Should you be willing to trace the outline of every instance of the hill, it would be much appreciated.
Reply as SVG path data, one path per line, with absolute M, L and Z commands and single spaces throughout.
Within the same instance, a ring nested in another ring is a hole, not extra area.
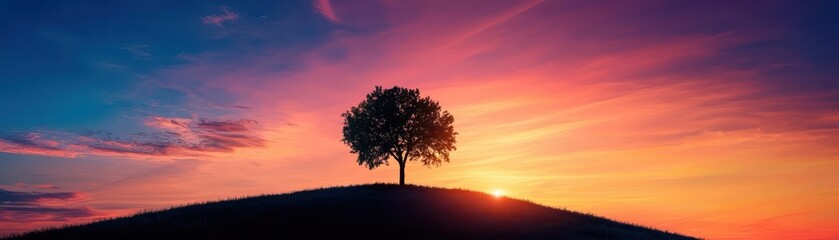
M 614 221 L 590 215 L 538 205 L 530 202 L 503 197 L 499 198 L 475 191 L 414 186 L 402 186 L 386 184 L 375 184 L 302 191 L 288 194 L 269 195 L 191 205 L 154 212 L 139 213 L 133 216 L 101 221 L 83 225 L 27 233 L 9 239 L 321 239 L 325 238 L 334 239 L 696 239 L 680 235 Z

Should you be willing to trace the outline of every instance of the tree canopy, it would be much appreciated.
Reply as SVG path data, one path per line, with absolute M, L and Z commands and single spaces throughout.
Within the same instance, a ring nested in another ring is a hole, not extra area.
M 450 162 L 449 153 L 457 148 L 455 146 L 457 133 L 453 127 L 454 118 L 448 111 L 441 111 L 440 104 L 429 97 L 421 97 L 418 89 L 408 89 L 396 86 L 389 89 L 384 89 L 380 86 L 376 86 L 374 91 L 368 94 L 365 100 L 341 115 L 344 119 L 342 142 L 351 147 L 351 152 L 358 155 L 357 161 L 359 165 L 366 165 L 370 170 L 383 164 L 388 165 L 388 161 L 392 158 L 400 165 L 400 184 L 404 184 L 404 172 L 405 164 L 409 161 L 420 161 L 426 166 L 438 166 L 443 162 Z

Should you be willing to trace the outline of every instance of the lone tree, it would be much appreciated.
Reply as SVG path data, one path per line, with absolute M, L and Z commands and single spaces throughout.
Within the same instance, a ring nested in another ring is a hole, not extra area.
M 452 124 L 454 120 L 453 116 L 446 111 L 441 111 L 439 103 L 427 97 L 421 99 L 419 89 L 407 89 L 396 86 L 389 89 L 384 89 L 380 86 L 376 86 L 374 91 L 366 96 L 366 100 L 342 114 L 344 121 L 342 141 L 350 147 L 352 153 L 358 153 L 357 161 L 359 165 L 366 165 L 370 170 L 383 164 L 388 165 L 388 160 L 393 157 L 399 165 L 400 179 L 399 184 L 404 186 L 405 178 L 405 166 L 408 161 L 420 161 L 426 166 L 439 166 L 443 161 L 449 162 L 449 152 L 455 149 L 455 137 L 458 133 L 454 131 Z

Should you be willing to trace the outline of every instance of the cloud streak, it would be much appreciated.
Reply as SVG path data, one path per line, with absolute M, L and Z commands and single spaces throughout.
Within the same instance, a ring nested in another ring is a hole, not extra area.
M 131 54 L 134 59 L 147 61 L 151 59 L 153 55 L 149 51 L 149 45 L 145 44 L 139 45 L 133 45 L 123 48 L 123 49 L 127 51 Z M 119 65 L 113 64 L 108 64 L 106 63 L 101 66 L 113 69 L 124 69 L 125 66 L 120 67 Z
M 340 23 L 340 21 L 335 12 L 330 1 L 331 0 L 314 0 L 314 6 L 317 11 L 328 20 L 334 23 Z
M 98 213 L 92 209 L 84 207 L 76 208 L 47 207 L 43 206 L 39 206 L 35 207 L 31 206 L 4 206 L 0 205 L 0 221 L 9 222 L 34 223 L 37 222 L 64 222 L 79 218 L 88 218 L 98 216 Z
M 39 155 L 72 158 L 76 157 L 80 154 L 74 151 L 65 149 L 58 141 L 51 139 L 45 139 L 42 137 L 42 133 L 32 132 L 28 133 L 22 133 L 0 137 L 0 152 L 29 155 Z
M 0 221 L 7 222 L 22 222 L 26 223 L 39 222 L 48 222 L 65 221 L 75 218 L 85 218 L 97 215 L 96 211 L 85 207 L 67 207 L 55 206 L 55 204 L 63 204 L 63 202 L 74 201 L 81 199 L 85 194 L 74 192 L 23 192 L 11 191 L 0 189 Z
M 57 200 L 70 200 L 77 199 L 81 197 L 81 193 L 71 192 L 22 192 L 8 191 L 0 188 L 0 203 L 4 204 L 19 205 L 27 205 L 36 204 L 44 201 Z
M 219 121 L 202 119 L 196 120 L 177 118 L 167 118 L 154 116 L 147 119 L 144 124 L 158 131 L 154 132 L 140 132 L 124 137 L 115 137 L 111 134 L 93 133 L 79 135 L 67 133 L 57 134 L 35 132 L 21 133 L 0 138 L 0 151 L 10 153 L 74 158 L 83 155 L 91 155 L 142 158 L 199 156 L 208 156 L 214 153 L 223 153 L 232 152 L 239 148 L 260 147 L 265 146 L 265 140 L 257 136 L 253 129 L 258 123 L 253 120 Z
M 206 24 L 212 24 L 217 26 L 221 26 L 223 23 L 236 20 L 240 18 L 239 13 L 229 10 L 229 8 L 225 6 L 219 8 L 223 11 L 223 13 L 218 15 L 210 15 L 202 17 L 202 21 Z

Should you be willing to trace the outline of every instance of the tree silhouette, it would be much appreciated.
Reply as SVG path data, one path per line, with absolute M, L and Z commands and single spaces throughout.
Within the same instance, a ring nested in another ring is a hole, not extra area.
M 342 141 L 350 147 L 352 153 L 358 153 L 357 161 L 359 165 L 366 165 L 370 170 L 382 164 L 388 165 L 388 161 L 391 157 L 399 163 L 400 185 L 404 185 L 405 179 L 405 166 L 408 161 L 420 161 L 426 166 L 438 166 L 443 162 L 449 162 L 449 151 L 456 150 L 455 143 L 455 137 L 458 133 L 454 131 L 452 124 L 454 120 L 453 116 L 446 111 L 441 111 L 439 103 L 427 97 L 421 99 L 419 89 L 407 89 L 396 86 L 389 89 L 384 89 L 380 86 L 376 86 L 374 91 L 366 96 L 366 100 L 342 114 L 344 121 Z

